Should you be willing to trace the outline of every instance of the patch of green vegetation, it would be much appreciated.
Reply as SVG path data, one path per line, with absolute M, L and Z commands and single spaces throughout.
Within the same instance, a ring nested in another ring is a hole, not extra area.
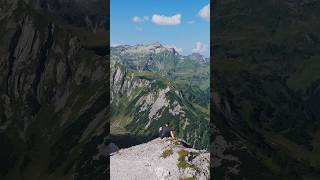
M 192 165 L 185 161 L 179 161 L 177 165 L 179 169 L 180 168 L 182 169 L 191 168 L 192 166 Z
M 150 78 L 150 79 L 154 78 L 158 78 L 162 77 L 158 74 L 150 71 L 131 71 L 130 70 L 129 75 L 132 75 L 136 77 L 146 78 Z
M 179 158 L 178 160 L 181 161 L 185 161 L 185 158 L 189 155 L 189 151 L 183 149 L 178 152 Z
M 196 177 L 192 176 L 192 177 L 181 178 L 180 180 L 196 180 Z
M 173 150 L 171 148 L 169 149 L 164 150 L 160 157 L 165 158 L 166 158 L 173 154 Z
M 199 170 L 195 165 L 191 164 L 186 161 L 186 157 L 188 156 L 190 152 L 186 150 L 183 149 L 179 151 L 178 154 L 179 155 L 178 160 L 179 161 L 177 165 L 179 169 L 183 169 L 190 168 L 196 170 L 198 172 Z
M 279 165 L 270 158 L 262 161 L 264 165 L 268 167 L 268 169 L 269 169 L 275 174 L 280 174 L 281 168 Z
M 319 74 L 320 66 L 320 57 L 318 54 L 317 56 L 313 56 L 309 59 L 305 61 L 300 61 L 296 63 L 296 68 L 297 70 L 289 77 L 287 81 L 288 87 L 289 87 L 295 90 L 302 90 L 304 93 L 312 84 L 312 83 L 320 79 L 320 72 Z

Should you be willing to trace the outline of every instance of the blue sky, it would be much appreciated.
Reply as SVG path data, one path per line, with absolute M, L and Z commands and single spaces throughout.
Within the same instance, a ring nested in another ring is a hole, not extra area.
M 210 53 L 210 22 L 209 18 L 210 10 L 208 6 L 210 0 L 110 0 L 110 20 L 111 46 L 122 44 L 127 44 L 131 45 L 140 44 L 146 44 L 156 42 L 160 42 L 161 44 L 175 46 L 180 53 L 185 55 L 190 54 L 193 52 L 198 52 L 208 57 Z

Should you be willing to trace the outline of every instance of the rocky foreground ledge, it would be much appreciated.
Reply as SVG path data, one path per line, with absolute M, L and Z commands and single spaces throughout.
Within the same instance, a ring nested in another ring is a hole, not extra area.
M 210 168 L 210 162 L 209 152 L 202 150 L 197 150 L 184 146 L 179 140 L 163 139 L 158 138 L 146 143 L 138 145 L 125 149 L 121 149 L 116 152 L 110 154 L 110 176 L 111 180 L 184 180 L 205 180 L 210 179 L 209 166 Z

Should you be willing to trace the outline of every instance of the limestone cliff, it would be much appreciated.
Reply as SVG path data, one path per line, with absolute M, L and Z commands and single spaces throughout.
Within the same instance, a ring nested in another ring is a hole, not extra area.
M 184 179 L 205 180 L 210 179 L 209 164 L 210 154 L 204 150 L 196 150 L 191 148 L 187 148 L 180 144 L 178 140 L 164 139 L 157 138 L 149 142 L 118 151 L 111 154 L 110 159 L 110 180 L 131 180 L 135 179 L 144 180 L 148 180 L 152 179 L 157 180 L 173 180 Z

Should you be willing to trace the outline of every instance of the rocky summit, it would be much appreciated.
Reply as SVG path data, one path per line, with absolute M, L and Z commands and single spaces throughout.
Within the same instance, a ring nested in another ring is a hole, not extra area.
M 111 154 L 110 159 L 110 180 L 133 180 L 137 179 L 142 180 L 175 180 L 179 179 L 198 180 L 204 180 L 209 179 L 210 175 L 209 170 L 209 162 L 210 156 L 208 152 L 204 150 L 196 150 L 191 148 L 187 148 L 185 143 L 180 140 L 174 140 L 167 138 L 163 139 L 157 138 L 149 142 L 128 148 L 120 150 Z

